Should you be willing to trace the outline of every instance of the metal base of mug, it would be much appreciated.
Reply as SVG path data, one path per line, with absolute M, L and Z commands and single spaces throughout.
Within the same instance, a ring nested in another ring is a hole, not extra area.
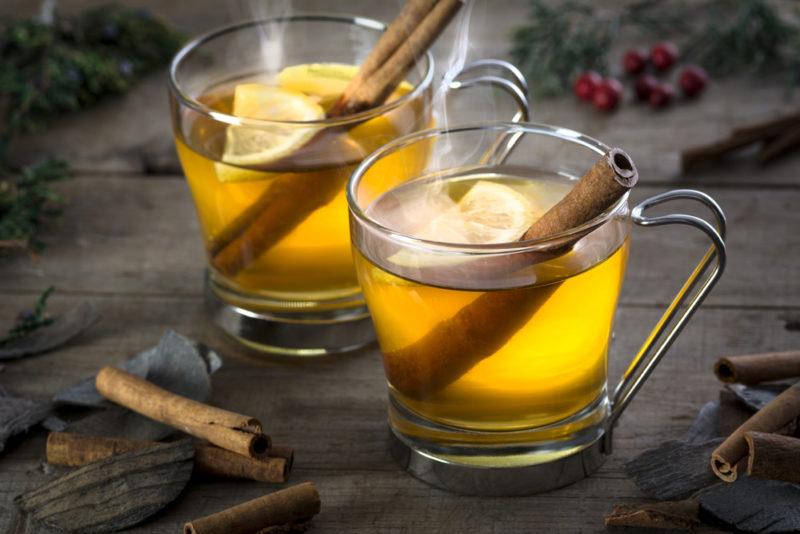
M 391 439 L 390 453 L 403 469 L 415 477 L 435 487 L 459 494 L 483 496 L 522 496 L 551 491 L 574 483 L 587 477 L 596 471 L 604 462 L 609 455 L 605 452 L 604 434 L 585 447 L 555 460 L 530 465 L 503 467 L 483 467 L 453 462 L 438 456 L 428 454 L 415 448 L 390 429 Z
M 231 304 L 220 297 L 214 287 L 214 282 L 207 274 L 205 286 L 205 307 L 211 321 L 242 344 L 261 352 L 288 356 L 315 357 L 355 350 L 373 342 L 376 335 L 366 306 L 360 305 L 337 309 L 318 311 L 289 311 L 285 312 L 255 311 Z
M 605 426 L 608 404 L 605 390 L 592 404 L 569 418 L 545 427 L 515 432 L 515 437 L 505 444 L 481 444 L 481 439 L 490 438 L 492 433 L 461 430 L 427 421 L 406 408 L 390 392 L 389 421 L 391 439 L 390 452 L 400 466 L 415 477 L 438 488 L 461 494 L 487 496 L 521 496 L 550 491 L 576 482 L 590 475 L 600 467 L 610 453 L 610 437 Z M 540 432 L 561 429 L 565 431 L 561 438 L 545 438 Z M 569 432 L 568 425 L 579 425 L 586 424 L 584 428 Z M 416 437 L 417 431 L 422 436 L 432 431 L 431 437 Z M 441 436 L 437 439 L 432 437 L 436 432 Z

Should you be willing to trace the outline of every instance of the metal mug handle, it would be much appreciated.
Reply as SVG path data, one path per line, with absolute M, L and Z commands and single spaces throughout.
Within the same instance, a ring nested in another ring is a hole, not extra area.
M 519 69 L 507 61 L 495 59 L 481 59 L 465 65 L 448 87 L 448 90 L 456 91 L 482 85 L 500 88 L 511 96 L 517 106 L 517 111 L 510 121 L 515 122 L 528 122 L 531 118 L 528 83 Z M 501 164 L 510 155 L 523 133 L 517 132 L 500 134 L 484 153 L 480 160 L 480 164 L 493 165 Z M 481 72 L 495 72 L 504 76 L 493 74 L 475 74 L 471 76 L 466 75 Z
M 660 194 L 646 199 L 633 208 L 631 215 L 634 223 L 641 227 L 683 224 L 699 229 L 710 239 L 712 244 L 654 327 L 623 375 L 612 396 L 610 413 L 605 428 L 604 452 L 611 453 L 613 427 L 616 422 L 695 312 L 722 275 L 726 264 L 726 248 L 725 244 L 726 220 L 722 208 L 708 195 L 697 190 L 681 189 Z M 684 214 L 674 214 L 652 217 L 645 216 L 644 212 L 649 208 L 677 199 L 695 200 L 706 206 L 712 213 L 716 221 L 716 227 L 705 220 L 695 216 Z M 687 304 L 684 312 L 678 315 L 678 310 L 683 304 Z M 708 271 L 713 262 L 714 268 Z

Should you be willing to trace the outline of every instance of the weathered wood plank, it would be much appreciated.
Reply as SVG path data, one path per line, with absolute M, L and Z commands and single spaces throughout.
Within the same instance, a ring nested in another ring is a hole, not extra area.
M 429 488 L 399 471 L 388 456 L 385 417 L 385 389 L 380 360 L 375 348 L 327 360 L 297 362 L 259 359 L 215 332 L 203 319 L 198 298 L 95 296 L 92 301 L 104 314 L 104 319 L 72 345 L 54 353 L 12 362 L 0 376 L 0 385 L 22 395 L 48 395 L 107 364 L 156 342 L 163 328 L 168 326 L 208 342 L 222 353 L 226 364 L 214 377 L 213 403 L 261 418 L 277 442 L 296 446 L 297 460 L 293 481 L 312 480 L 319 483 L 324 505 L 318 523 L 321 532 L 409 529 L 422 532 L 442 532 L 456 524 L 490 532 L 501 524 L 511 532 L 558 526 L 571 530 L 601 531 L 602 516 L 614 504 L 642 499 L 622 470 L 622 463 L 667 437 L 680 437 L 705 401 L 715 398 L 718 385 L 710 367 L 720 353 L 786 349 L 800 344 L 800 332 L 786 329 L 786 320 L 798 320 L 800 310 L 758 312 L 738 309 L 702 309 L 624 417 L 615 437 L 615 454 L 594 478 L 554 493 L 522 499 L 482 499 L 458 497 Z M 142 532 L 173 532 L 183 521 L 259 495 L 266 487 L 257 483 L 195 483 L 177 505 Z M 43 478 L 38 466 L 43 454 L 43 432 L 38 437 L 10 444 L 8 453 L 0 458 L 0 533 L 14 515 L 2 512 L 13 496 Z M 656 309 L 623 306 L 618 317 L 610 376 L 617 377 L 649 327 L 658 318 Z M 29 304 L 28 296 L 7 296 L 0 314 L 0 326 L 12 318 L 15 310 Z M 55 294 L 53 310 L 75 303 L 80 297 Z
M 187 186 L 180 179 L 133 180 L 117 177 L 82 176 L 71 180 L 60 187 L 69 202 L 62 215 L 43 236 L 50 245 L 39 261 L 20 256 L 9 262 L 0 263 L 0 292 L 35 292 L 50 284 L 68 292 L 175 295 L 197 295 L 201 292 L 204 260 L 198 227 Z M 792 306 L 800 304 L 800 272 L 796 262 L 785 260 L 800 248 L 800 234 L 789 229 L 800 228 L 800 190 L 743 190 L 736 188 L 703 188 L 719 201 L 727 213 L 730 225 L 728 270 L 708 302 L 717 305 Z M 700 256 L 705 246 L 704 236 L 695 229 L 682 228 L 634 228 L 631 260 L 622 301 L 630 304 L 653 305 L 667 302 Z M 639 186 L 634 196 L 637 200 L 667 190 L 663 187 Z

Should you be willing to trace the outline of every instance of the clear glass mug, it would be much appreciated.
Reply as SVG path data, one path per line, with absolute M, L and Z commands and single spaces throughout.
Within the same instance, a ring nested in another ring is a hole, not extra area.
M 610 450 L 612 425 L 720 276 L 725 266 L 724 215 L 713 199 L 697 191 L 677 190 L 646 200 L 630 211 L 627 194 L 606 212 L 578 228 L 543 239 L 505 244 L 471 245 L 423 240 L 394 229 L 381 212 L 383 205 L 402 212 L 402 191 L 477 176 L 514 176 L 525 179 L 555 178 L 568 182 L 577 179 L 610 149 L 596 140 L 570 130 L 538 124 L 492 123 L 414 133 L 385 145 L 362 162 L 347 184 L 351 234 L 359 279 L 377 331 L 389 388 L 389 418 L 395 456 L 412 474 L 435 485 L 462 493 L 502 495 L 535 493 L 572 483 L 597 468 Z M 704 231 L 713 244 L 652 332 L 613 393 L 608 394 L 607 358 L 617 300 L 625 271 L 631 222 L 638 225 L 687 224 Z M 650 218 L 643 214 L 648 207 L 674 199 L 694 199 L 706 205 L 715 216 L 717 228 L 697 217 L 679 214 Z M 423 173 L 413 170 L 388 182 L 382 162 L 389 157 L 400 163 L 422 143 L 432 154 Z
M 397 137 L 433 126 L 432 107 L 434 64 L 429 52 L 422 56 L 393 96 L 382 106 L 343 118 L 300 121 L 270 121 L 234 116 L 236 85 L 256 82 L 312 92 L 323 108 L 339 93 L 383 32 L 385 25 L 367 18 L 300 15 L 240 23 L 218 29 L 189 42 L 172 61 L 169 83 L 172 121 L 176 147 L 195 202 L 208 258 L 206 305 L 214 322 L 242 342 L 259 350 L 293 355 L 312 356 L 354 349 L 375 339 L 353 267 L 344 190 L 347 179 L 364 156 Z M 510 92 L 521 109 L 515 119 L 527 119 L 526 89 L 519 73 L 503 62 L 487 60 L 470 65 L 463 73 L 490 68 L 504 68 L 513 81 L 493 76 L 462 77 L 452 88 L 488 83 Z M 277 135 L 296 136 L 312 139 L 281 158 L 258 155 L 258 150 Z M 421 144 L 412 163 L 409 152 L 402 164 L 422 170 L 427 156 Z M 311 64 L 342 64 L 334 68 Z M 392 166 L 391 157 L 383 165 Z

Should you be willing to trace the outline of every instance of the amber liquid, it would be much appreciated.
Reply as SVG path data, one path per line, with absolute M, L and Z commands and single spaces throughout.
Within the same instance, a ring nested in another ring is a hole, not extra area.
M 533 428 L 564 420 L 584 410 L 603 395 L 607 373 L 607 357 L 613 318 L 625 268 L 628 251 L 627 239 L 609 247 L 609 254 L 591 267 L 556 281 L 546 280 L 528 287 L 501 289 L 507 292 L 527 292 L 527 298 L 543 297 L 543 304 L 534 308 L 523 324 L 500 348 L 444 387 L 424 396 L 408 395 L 390 382 L 395 397 L 412 411 L 429 420 L 466 429 L 503 431 Z M 439 287 L 393 274 L 389 261 L 378 265 L 358 253 L 356 263 L 364 294 L 373 319 L 387 368 L 392 365 L 391 354 L 396 350 L 411 346 L 485 293 L 479 286 L 462 289 Z M 503 177 L 501 182 L 526 195 L 560 197 L 566 190 L 564 180 L 557 177 L 532 184 L 529 178 Z M 561 259 L 550 260 L 553 272 L 559 272 Z M 482 337 L 479 331 L 464 333 L 476 339 Z M 407 203 L 414 193 L 403 197 Z M 488 324 L 476 327 L 493 328 Z
M 234 292 L 222 296 L 230 301 L 238 294 L 249 297 L 245 307 L 253 308 L 260 297 L 266 300 L 265 309 L 288 301 L 287 307 L 308 309 L 318 303 L 323 306 L 326 301 L 345 298 L 359 293 L 350 247 L 347 204 L 344 190 L 348 178 L 360 160 L 376 148 L 397 137 L 430 125 L 425 93 L 406 100 L 392 110 L 349 128 L 327 133 L 322 143 L 318 142 L 311 148 L 272 164 L 255 167 L 237 167 L 233 169 L 249 174 L 246 181 L 223 181 L 218 177 L 225 139 L 225 125 L 204 117 L 198 117 L 188 130 L 188 139 L 176 134 L 177 150 L 194 199 L 215 280 Z M 212 248 L 216 238 L 270 188 L 287 180 L 302 180 L 311 185 L 302 189 L 313 196 L 319 190 L 334 191 L 319 201 L 320 205 L 277 241 L 261 253 L 245 241 L 241 247 L 244 267 L 234 273 L 222 272 L 214 267 Z M 212 109 L 227 114 L 231 114 L 234 86 L 211 90 L 199 100 Z M 389 101 L 405 96 L 408 91 L 399 88 Z M 423 165 L 427 154 L 419 153 L 418 164 Z

